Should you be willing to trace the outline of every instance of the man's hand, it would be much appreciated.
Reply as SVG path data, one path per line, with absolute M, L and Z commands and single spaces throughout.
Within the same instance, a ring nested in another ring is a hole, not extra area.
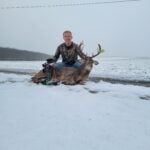
M 53 58 L 49 58 L 48 60 L 47 58 L 47 63 L 49 64 L 53 63 L 57 63 L 56 62 Z

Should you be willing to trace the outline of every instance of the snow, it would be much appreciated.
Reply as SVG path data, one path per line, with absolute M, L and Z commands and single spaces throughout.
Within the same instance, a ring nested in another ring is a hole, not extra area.
M 52 86 L 37 85 L 30 82 L 31 75 L 9 74 L 0 72 L 0 150 L 149 150 L 150 148 L 150 88 L 146 87 L 129 85 L 107 83 L 102 81 L 96 83 L 88 81 L 85 85 L 67 86 L 64 85 Z M 99 66 L 94 67 L 94 68 L 91 74 L 97 76 L 130 79 L 136 79 L 150 81 L 150 59 L 112 58 L 101 58 Z M 40 70 L 42 62 L 14 62 L 4 61 L 0 63 L 0 69 L 31 69 Z
M 49 149 L 58 150 L 100 150 L 98 149 L 107 150 L 149 150 L 150 146 L 150 101 L 139 97 L 150 96 L 150 88 L 139 86 L 115 84 L 106 83 L 102 81 L 98 83 L 88 82 L 84 85 L 70 86 L 61 85 L 57 86 L 51 86 L 37 85 L 29 82 L 31 76 L 23 75 L 6 74 L 0 73 L 1 82 L 0 87 L 0 150 L 51 150 Z M 16 82 L 12 82 L 16 80 Z
M 92 74 L 98 76 L 96 75 L 106 78 L 106 77 L 111 78 L 118 79 L 131 80 L 135 80 L 150 81 L 150 58 L 119 58 L 113 57 L 115 58 L 105 58 L 99 59 L 100 65 L 99 65 L 93 69 Z
M 4 73 L 0 73 L 0 84 L 8 82 L 9 83 L 13 82 L 11 83 L 19 82 L 23 82 L 28 80 L 29 81 L 31 77 L 32 76 L 27 75 L 23 75 L 11 74 L 12 73 L 8 74 Z
M 44 62 L 45 61 L 0 61 L 0 68 L 3 69 L 35 69 L 33 70 L 37 69 L 41 69 L 42 65 Z
M 93 76 L 98 76 L 106 78 L 120 79 L 129 80 L 135 80 L 150 81 L 150 58 L 122 58 L 118 57 L 106 58 L 100 57 L 96 59 L 98 60 L 100 64 L 98 66 L 94 66 L 92 71 L 91 74 Z M 27 69 L 40 70 L 42 67 L 43 61 L 33 61 L 35 62 L 29 61 L 21 61 L 23 62 L 17 61 L 0 61 L 0 69 Z

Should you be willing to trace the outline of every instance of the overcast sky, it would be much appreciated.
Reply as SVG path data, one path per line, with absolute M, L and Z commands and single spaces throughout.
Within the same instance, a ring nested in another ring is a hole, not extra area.
M 0 46 L 7 47 L 37 51 L 52 54 L 55 52 L 56 48 L 59 44 L 63 42 L 62 37 L 62 32 L 65 30 L 71 30 L 73 33 L 74 41 L 78 43 L 83 40 L 85 44 L 85 51 L 90 53 L 96 50 L 98 42 L 100 43 L 105 50 L 105 55 L 108 56 L 150 56 L 150 0 L 142 0 L 138 2 L 133 2 L 113 4 L 94 5 L 86 6 L 68 7 L 46 8 L 23 9 L 5 10 L 0 10 Z M 76 0 L 72 1 L 66 0 L 62 1 L 56 0 L 10 0 L 0 0 L 0 7 L 4 6 L 25 5 L 55 4 L 76 2 L 91 2 L 91 0 Z M 110 1 L 108 0 L 98 0 L 101 1 Z

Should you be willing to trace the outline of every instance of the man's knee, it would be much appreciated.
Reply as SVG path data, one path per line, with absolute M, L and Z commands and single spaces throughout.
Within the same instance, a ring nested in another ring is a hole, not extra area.
M 73 66 L 73 67 L 78 68 L 80 68 L 81 64 L 78 60 Z
M 54 65 L 56 68 L 60 68 L 64 67 L 64 64 L 60 62 L 59 62 Z

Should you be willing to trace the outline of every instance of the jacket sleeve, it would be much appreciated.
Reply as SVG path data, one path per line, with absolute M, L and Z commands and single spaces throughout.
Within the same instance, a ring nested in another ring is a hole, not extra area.
M 60 52 L 60 48 L 58 47 L 56 51 L 54 57 L 54 59 L 57 63 L 58 58 L 59 60 Z
M 76 48 L 77 54 L 81 57 L 79 58 L 86 59 L 87 57 L 87 55 L 83 53 L 83 52 L 79 46 L 78 44 Z

